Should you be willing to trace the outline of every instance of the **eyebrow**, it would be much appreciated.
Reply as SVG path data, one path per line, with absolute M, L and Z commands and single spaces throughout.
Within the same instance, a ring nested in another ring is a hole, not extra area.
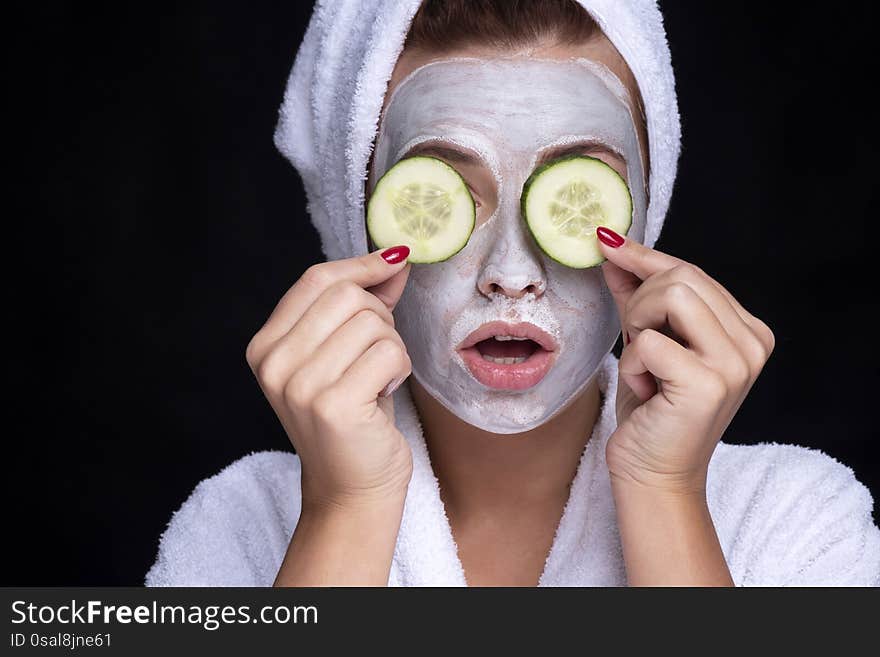
M 587 152 L 593 153 L 600 152 L 625 162 L 625 158 L 622 157 L 619 152 L 604 143 L 586 139 L 555 147 L 545 152 L 538 160 L 537 167 L 548 162 L 564 156 L 580 154 Z
M 478 166 L 484 163 L 480 157 L 468 152 L 460 150 L 455 147 L 433 142 L 423 142 L 410 149 L 402 158 L 414 157 L 420 155 L 435 156 L 456 164 Z M 621 160 L 626 161 L 616 150 L 600 142 L 586 139 L 566 144 L 552 148 L 541 155 L 535 166 L 542 165 L 557 158 L 587 152 L 601 152 Z
M 405 158 L 426 155 L 435 156 L 457 164 L 468 165 L 479 165 L 483 163 L 480 157 L 453 147 L 433 142 L 424 142 L 413 147 L 403 156 Z

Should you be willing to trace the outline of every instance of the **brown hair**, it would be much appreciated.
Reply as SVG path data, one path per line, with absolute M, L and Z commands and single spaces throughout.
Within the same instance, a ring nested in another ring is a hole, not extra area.
M 576 44 L 586 42 L 599 33 L 597 26 L 588 12 L 575 0 L 425 0 L 415 15 L 404 47 L 417 50 L 444 52 L 475 43 L 497 48 L 510 48 L 523 44 L 535 44 L 548 37 L 555 37 L 561 44 Z

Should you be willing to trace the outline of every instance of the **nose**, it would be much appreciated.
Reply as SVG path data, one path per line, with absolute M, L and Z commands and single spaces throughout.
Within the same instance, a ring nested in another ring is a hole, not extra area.
M 518 299 L 532 292 L 537 297 L 543 294 L 545 287 L 543 279 L 523 273 L 514 274 L 509 272 L 503 272 L 496 268 L 487 267 L 478 282 L 478 287 L 483 294 L 487 296 L 494 293 L 500 293 L 512 298 Z
M 519 299 L 530 293 L 538 297 L 544 294 L 547 285 L 546 274 L 541 261 L 540 250 L 529 233 L 521 216 L 520 205 L 520 195 L 521 185 L 509 184 L 499 194 L 499 204 L 491 221 L 492 228 L 483 234 L 483 248 L 487 249 L 486 257 L 478 275 L 477 286 L 480 292 L 486 296 L 499 293 L 514 299 Z
M 497 235 L 487 259 L 478 276 L 477 286 L 482 294 L 488 296 L 494 293 L 500 293 L 517 300 L 530 293 L 538 297 L 544 294 L 546 287 L 546 278 L 540 262 L 528 243 L 526 237 L 521 230 L 513 230 L 504 235 Z

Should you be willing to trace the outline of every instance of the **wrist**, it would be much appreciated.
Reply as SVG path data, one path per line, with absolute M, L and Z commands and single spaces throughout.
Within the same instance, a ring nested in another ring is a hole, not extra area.
M 323 536 L 342 552 L 354 554 L 365 549 L 371 544 L 388 544 L 393 550 L 403 513 L 403 502 L 396 503 L 390 500 L 363 501 L 356 504 L 342 505 L 320 501 L 305 502 L 305 499 L 296 527 L 294 538 Z
M 312 516 L 328 516 L 356 518 L 360 516 L 374 516 L 402 510 L 408 488 L 401 485 L 390 485 L 367 489 L 346 489 L 340 488 L 328 490 L 310 485 L 304 472 L 302 484 L 302 513 Z
M 647 472 L 642 470 L 631 468 L 609 468 L 610 482 L 614 491 L 631 496 L 639 496 L 660 497 L 670 500 L 686 500 L 705 499 L 707 474 L 706 470 L 692 472 L 670 473 Z
M 301 477 L 302 505 L 303 512 L 315 514 L 355 515 L 380 511 L 402 507 L 406 497 L 411 474 L 407 473 L 368 487 L 362 486 L 357 487 L 344 485 L 328 486 L 325 479 L 312 478 L 305 469 Z
M 635 481 L 628 479 L 622 479 L 612 476 L 611 481 L 612 494 L 619 511 L 623 511 L 633 508 L 646 509 L 653 513 L 667 513 L 685 509 L 690 510 L 708 508 L 707 499 L 704 485 L 698 483 L 686 484 L 679 482 L 653 482 Z
M 612 488 L 629 585 L 680 585 L 695 586 L 714 585 L 729 586 L 733 584 L 715 529 L 704 488 L 696 486 L 660 486 L 618 479 L 612 484 Z
M 284 560 L 275 581 L 275 585 L 316 586 L 383 586 L 387 583 L 403 510 L 405 494 L 398 499 L 388 496 L 348 496 L 344 498 L 320 496 L 303 497 L 302 508 Z

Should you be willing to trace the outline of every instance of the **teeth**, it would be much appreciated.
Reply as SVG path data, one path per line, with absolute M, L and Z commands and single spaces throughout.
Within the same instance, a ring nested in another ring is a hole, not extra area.
M 502 335 L 494 335 L 495 340 L 502 341 L 508 341 L 512 340 L 523 341 L 527 340 L 530 338 L 512 336 Z
M 481 354 L 484 360 L 498 364 L 514 364 L 521 363 L 527 360 L 527 357 L 495 357 L 485 354 Z

